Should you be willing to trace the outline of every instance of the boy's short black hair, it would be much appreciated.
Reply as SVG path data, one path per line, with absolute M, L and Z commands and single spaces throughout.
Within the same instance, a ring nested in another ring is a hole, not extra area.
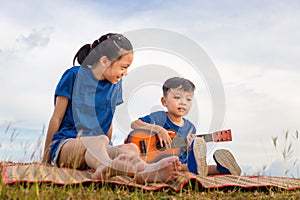
M 166 97 L 170 89 L 180 88 L 181 89 L 184 91 L 194 92 L 195 88 L 195 86 L 190 80 L 183 78 L 178 77 L 175 77 L 167 79 L 163 85 L 162 90 L 163 88 L 163 96 Z

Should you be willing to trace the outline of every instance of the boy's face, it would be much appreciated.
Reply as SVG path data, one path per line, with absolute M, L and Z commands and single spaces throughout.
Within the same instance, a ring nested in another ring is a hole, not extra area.
M 193 92 L 188 91 L 184 91 L 180 88 L 176 88 L 174 89 L 170 89 L 166 97 L 162 97 L 161 101 L 164 106 L 167 107 L 169 113 L 177 117 L 181 117 L 189 113 L 191 106 L 192 106 Z

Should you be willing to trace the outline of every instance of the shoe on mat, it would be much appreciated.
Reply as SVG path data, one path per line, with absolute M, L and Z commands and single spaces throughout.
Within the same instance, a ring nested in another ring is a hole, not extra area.
M 203 176 L 207 176 L 208 172 L 208 169 L 206 159 L 206 154 L 207 152 L 205 140 L 201 137 L 197 137 L 192 141 L 190 150 L 188 155 L 187 162 L 187 166 L 189 171 L 197 175 Z
M 222 174 L 227 174 L 238 175 L 238 177 L 241 173 L 241 170 L 234 157 L 230 151 L 223 149 L 219 149 L 217 150 L 216 150 L 213 156 L 214 159 L 217 164 L 217 170 Z

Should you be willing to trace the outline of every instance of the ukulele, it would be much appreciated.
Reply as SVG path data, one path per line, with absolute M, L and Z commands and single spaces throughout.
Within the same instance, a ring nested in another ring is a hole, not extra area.
M 177 134 L 174 132 L 169 132 L 169 136 L 171 137 L 172 141 L 171 148 L 166 148 L 165 146 L 161 146 L 156 132 L 151 131 L 142 129 L 135 129 L 129 133 L 127 138 L 126 138 L 124 143 L 133 143 L 137 145 L 140 151 L 140 156 L 145 162 L 150 163 L 156 162 L 161 159 L 172 155 L 179 155 L 181 147 L 187 147 L 188 145 L 186 136 L 182 137 L 176 137 Z M 203 137 L 206 142 L 223 142 L 232 141 L 231 131 L 230 129 L 224 130 L 214 132 L 214 133 L 209 134 L 195 135 L 198 137 Z

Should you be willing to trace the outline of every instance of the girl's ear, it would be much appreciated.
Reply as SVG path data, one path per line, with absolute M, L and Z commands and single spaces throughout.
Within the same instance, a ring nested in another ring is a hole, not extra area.
M 107 67 L 111 64 L 110 60 L 105 56 L 102 56 L 99 61 L 102 66 Z
M 165 97 L 162 97 L 161 100 L 162 105 L 166 107 L 167 107 L 166 102 L 166 101 Z

